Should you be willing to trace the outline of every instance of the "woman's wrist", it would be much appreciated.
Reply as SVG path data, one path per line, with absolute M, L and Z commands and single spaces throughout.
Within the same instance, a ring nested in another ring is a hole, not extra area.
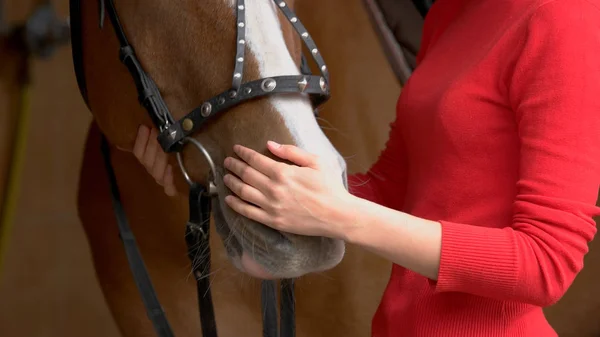
M 373 252 L 399 265 L 432 279 L 437 279 L 440 259 L 441 245 L 441 223 L 417 217 L 379 205 L 370 201 L 353 196 L 347 203 L 346 211 L 343 216 L 344 222 L 339 226 L 338 237 L 351 244 L 355 244 Z
M 368 225 L 371 217 L 366 214 L 372 211 L 368 204 L 367 200 L 359 198 L 349 193 L 343 199 L 340 208 L 339 206 L 335 212 L 334 226 L 335 232 L 333 233 L 335 238 L 340 239 L 353 244 L 357 244 L 362 234 L 361 234 Z

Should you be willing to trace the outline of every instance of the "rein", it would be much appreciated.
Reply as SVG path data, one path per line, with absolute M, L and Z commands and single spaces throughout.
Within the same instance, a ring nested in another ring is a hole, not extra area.
M 158 140 L 164 152 L 175 152 L 182 173 L 189 185 L 189 219 L 185 228 L 185 239 L 188 249 L 188 254 L 197 283 L 197 293 L 203 337 L 218 337 L 209 279 L 211 264 L 209 239 L 211 206 L 217 194 L 216 187 L 210 177 L 216 170 L 210 155 L 200 142 L 190 136 L 196 132 L 211 118 L 233 107 L 249 100 L 277 93 L 309 93 L 316 115 L 318 107 L 329 99 L 330 95 L 328 71 L 323 59 L 306 29 L 284 1 L 273 0 L 292 25 L 310 51 L 311 56 L 318 66 L 321 76 L 312 75 L 305 56 L 302 54 L 301 74 L 271 77 L 242 83 L 245 52 L 245 0 L 237 0 L 236 11 L 236 21 L 237 31 L 235 64 L 231 88 L 205 101 L 181 119 L 176 121 L 169 110 L 152 78 L 144 71 L 122 28 L 113 0 L 99 0 L 100 29 L 102 30 L 107 13 L 120 44 L 119 58 L 129 71 L 137 89 L 139 103 L 146 109 L 159 132 Z M 120 193 L 110 158 L 110 148 L 107 140 L 103 134 L 101 148 L 110 185 L 112 203 L 120 235 L 135 282 L 149 317 L 158 336 L 169 337 L 174 335 L 152 284 L 120 199 Z M 261 286 L 261 300 L 264 337 L 295 337 L 295 310 L 294 279 L 280 280 L 280 324 L 278 332 L 277 307 L 277 294 L 274 280 L 263 280 Z M 72 48 L 75 71 L 80 92 L 89 108 L 83 65 L 81 41 L 81 0 L 70 0 Z M 192 180 L 184 167 L 180 153 L 185 144 L 192 144 L 203 154 L 210 167 L 208 183 L 204 186 Z

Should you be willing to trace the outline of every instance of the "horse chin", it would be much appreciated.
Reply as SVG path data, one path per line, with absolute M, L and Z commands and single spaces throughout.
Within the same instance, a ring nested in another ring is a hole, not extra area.
M 324 271 L 332 268 L 341 262 L 345 252 L 345 245 L 343 241 L 324 237 L 304 236 L 281 232 L 242 216 L 232 210 L 224 201 L 224 197 L 231 193 L 222 183 L 222 174 L 218 174 L 215 178 L 218 189 L 218 197 L 213 200 L 214 217 L 216 230 L 223 242 L 230 260 L 237 269 L 251 276 L 261 279 L 271 279 L 294 278 L 310 273 Z

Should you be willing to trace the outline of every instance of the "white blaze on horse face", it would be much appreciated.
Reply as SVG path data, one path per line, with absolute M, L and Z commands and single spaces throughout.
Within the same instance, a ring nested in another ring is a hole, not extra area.
M 278 15 L 279 10 L 273 0 L 246 0 L 245 4 L 246 32 L 246 43 L 252 56 L 258 61 L 260 78 L 285 75 L 299 75 L 300 73 L 286 45 Z M 299 147 L 323 158 L 334 164 L 340 171 L 340 176 L 346 169 L 346 163 L 320 128 L 315 119 L 310 102 L 307 98 L 302 98 L 298 95 L 283 95 L 273 94 L 269 99 L 275 110 L 282 116 L 286 126 Z M 227 0 L 231 6 L 236 6 L 236 0 Z

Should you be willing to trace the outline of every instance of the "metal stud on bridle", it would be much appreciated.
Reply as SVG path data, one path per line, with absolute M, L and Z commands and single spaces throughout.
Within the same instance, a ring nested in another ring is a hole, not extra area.
M 200 109 L 202 117 L 209 117 L 212 111 L 212 107 L 211 103 L 207 102 L 203 103 Z M 224 98 L 223 101 L 224 103 Z M 221 102 L 221 99 L 220 100 Z
M 271 92 L 275 89 L 277 84 L 275 80 L 271 78 L 267 78 L 269 79 L 265 79 L 261 84 L 261 89 L 266 92 Z

